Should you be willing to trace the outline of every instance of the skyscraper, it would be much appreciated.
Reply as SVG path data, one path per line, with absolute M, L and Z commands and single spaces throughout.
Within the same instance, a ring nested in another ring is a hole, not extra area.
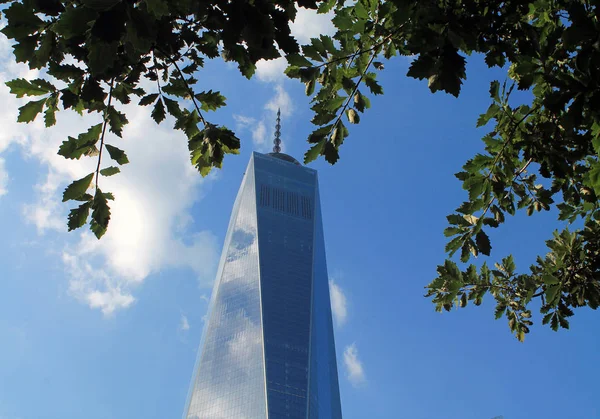
M 188 419 L 317 419 L 341 419 L 341 410 L 318 185 L 316 171 L 300 165 L 294 158 L 280 152 L 279 117 L 278 113 L 274 152 L 267 154 L 253 153 L 246 171 L 233 208 L 210 305 L 209 312 L 184 417 Z

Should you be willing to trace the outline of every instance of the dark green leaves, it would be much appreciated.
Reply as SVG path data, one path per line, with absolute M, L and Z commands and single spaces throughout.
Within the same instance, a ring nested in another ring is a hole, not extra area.
M 211 124 L 207 124 L 206 128 L 198 132 L 189 139 L 188 146 L 190 153 L 191 163 L 195 166 L 202 176 L 207 176 L 213 167 L 220 168 L 225 154 L 239 154 L 240 141 L 233 132 L 225 127 L 219 127 Z
M 100 174 L 104 176 L 111 176 L 116 174 L 120 172 L 120 170 L 118 167 L 113 166 L 103 169 L 100 170 Z
M 214 111 L 220 107 L 225 106 L 225 97 L 218 92 L 214 92 L 211 90 L 202 92 L 195 95 L 196 99 L 201 102 L 201 109 L 205 111 Z
M 156 18 L 160 18 L 169 14 L 168 1 L 166 0 L 143 0 L 149 12 L 153 14 Z
M 8 24 L 1 31 L 9 38 L 21 38 L 34 33 L 42 27 L 44 23 L 34 12 L 30 6 L 17 2 L 13 2 L 9 8 L 4 10 L 4 15 L 8 21 Z
M 99 152 L 95 145 L 99 139 L 102 129 L 102 124 L 98 124 L 93 126 L 85 133 L 80 134 L 77 138 L 68 137 L 68 140 L 64 141 L 60 147 L 58 153 L 68 159 L 78 159 L 83 155 L 95 155 Z
M 488 236 L 487 235 L 484 231 L 479 231 L 476 235 L 476 242 L 478 250 L 483 254 L 488 256 L 490 255 L 491 247 L 490 241 Z
M 166 113 L 165 108 L 163 103 L 161 99 L 157 100 L 152 111 L 151 116 L 157 124 L 161 123 L 166 117 Z
M 96 236 L 99 239 L 105 234 L 107 229 L 110 218 L 110 208 L 109 208 L 106 195 L 102 193 L 100 189 L 97 189 L 93 199 L 91 207 L 92 209 L 92 214 L 90 227 L 92 231 Z
M 48 82 L 42 79 L 37 79 L 30 81 L 20 78 L 9 81 L 5 84 L 10 88 L 10 92 L 18 98 L 25 96 L 38 96 L 47 94 L 52 92 L 56 90 L 54 86 Z
M 19 115 L 17 119 L 18 122 L 25 122 L 25 123 L 33 121 L 37 116 L 43 110 L 46 99 L 41 100 L 28 102 L 27 104 L 19 108 Z
M 152 93 L 154 94 L 149 94 L 140 99 L 139 104 L 139 105 L 144 106 L 146 106 L 155 102 L 157 99 L 159 95 L 158 93 Z
M 310 61 L 301 55 L 296 53 L 297 54 L 290 54 L 285 57 L 288 62 L 290 66 L 305 67 L 311 67 L 312 65 L 311 61 Z
M 462 80 L 466 78 L 466 74 L 465 59 L 458 53 L 457 49 L 450 45 L 447 45 L 435 51 L 421 55 L 412 62 L 408 71 L 407 76 L 420 79 L 427 78 L 429 87 L 432 92 L 442 90 L 455 96 L 458 97 L 462 83 Z
M 111 158 L 112 159 L 116 161 L 119 165 L 123 165 L 129 163 L 129 161 L 124 151 L 120 149 L 109 144 L 105 144 L 105 147 L 109 154 Z
M 94 173 L 90 173 L 90 174 L 83 178 L 72 182 L 65 190 L 63 193 L 63 197 L 62 201 L 65 202 L 69 200 L 79 200 L 86 192 L 89 187 L 94 176 Z
M 68 216 L 68 223 L 67 221 L 68 231 L 70 231 L 79 228 L 86 224 L 89 213 L 91 206 L 91 202 L 85 202 L 76 208 L 71 210 Z
M 122 136 L 122 132 L 123 126 L 128 123 L 126 116 L 121 112 L 117 111 L 113 106 L 109 106 L 107 113 L 107 118 L 111 131 L 115 134 L 120 137 Z

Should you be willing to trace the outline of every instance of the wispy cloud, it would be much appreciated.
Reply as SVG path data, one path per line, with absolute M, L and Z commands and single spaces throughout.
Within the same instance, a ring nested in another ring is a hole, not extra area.
M 108 178 L 102 178 L 100 185 L 103 191 L 113 193 L 117 199 L 111 203 L 111 217 L 109 230 L 102 240 L 97 240 L 86 227 L 77 232 L 66 234 L 66 216 L 69 207 L 61 202 L 62 191 L 72 181 L 95 171 L 96 160 L 85 157 L 79 160 L 67 160 L 57 154 L 58 147 L 66 138 L 87 130 L 92 125 L 101 121 L 98 115 L 89 115 L 83 118 L 70 111 L 59 112 L 56 126 L 46 130 L 40 120 L 30 124 L 16 124 L 17 110 L 25 102 L 10 94 L 4 82 L 17 77 L 34 78 L 38 75 L 23 65 L 15 63 L 11 48 L 5 37 L 0 36 L 0 99 L 6 111 L 0 114 L 0 154 L 11 146 L 20 146 L 23 153 L 32 160 L 40 163 L 40 172 L 46 171 L 45 177 L 35 188 L 35 199 L 23 205 L 23 217 L 34 225 L 42 236 L 49 231 L 61 234 L 62 246 L 55 250 L 60 254 L 69 278 L 69 290 L 72 295 L 92 308 L 100 310 L 106 315 L 131 306 L 135 300 L 133 291 L 151 274 L 169 267 L 189 268 L 206 286 L 212 282 L 214 268 L 218 259 L 216 238 L 209 231 L 195 231 L 189 211 L 200 195 L 204 183 L 212 181 L 215 176 L 202 179 L 191 166 L 185 140 L 182 135 L 168 127 L 174 122 L 168 120 L 158 128 L 150 117 L 150 109 L 132 105 L 125 107 L 130 124 L 125 127 L 123 140 L 110 134 L 106 142 L 125 149 L 131 163 L 122 167 L 122 174 Z M 0 194 L 7 192 L 6 181 L 8 177 L 1 160 L 0 165 Z M 103 159 L 103 168 L 112 164 L 107 154 Z
M 275 88 L 275 95 L 269 100 L 265 106 L 265 109 L 269 110 L 275 113 L 280 109 L 282 117 L 287 117 L 291 116 L 294 110 L 293 103 L 289 95 L 282 85 L 276 85 Z
M 179 328 L 180 331 L 186 331 L 190 329 L 190 325 L 188 319 L 185 315 L 182 314 L 181 316 Z
M 2 158 L 0 158 L 0 196 L 1 196 L 7 193 L 8 179 L 9 181 L 7 170 L 6 172 L 5 165 L 5 160 Z
M 253 129 L 252 132 L 252 136 L 253 142 L 255 145 L 259 147 L 266 143 L 266 129 L 265 122 L 261 120 L 256 125 Z
M 366 378 L 364 370 L 363 365 L 358 356 L 358 351 L 354 342 L 353 344 L 346 346 L 343 354 L 343 358 L 344 364 L 346 369 L 347 377 L 350 382 L 354 387 L 358 387 L 366 383 Z
M 336 283 L 334 279 L 330 279 L 329 281 L 330 297 L 333 316 L 336 325 L 339 327 L 345 324 L 347 317 L 348 313 L 347 304 L 347 299 L 343 291 L 340 286 Z

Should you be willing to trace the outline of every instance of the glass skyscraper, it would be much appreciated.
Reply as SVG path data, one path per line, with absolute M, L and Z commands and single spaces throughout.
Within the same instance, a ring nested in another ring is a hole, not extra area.
M 253 153 L 236 199 L 226 237 L 209 310 L 209 314 L 202 341 L 184 417 L 188 419 L 341 419 L 341 411 L 336 360 L 317 175 L 315 170 L 302 166 L 292 157 L 279 152 L 278 125 L 275 152 L 268 154 Z

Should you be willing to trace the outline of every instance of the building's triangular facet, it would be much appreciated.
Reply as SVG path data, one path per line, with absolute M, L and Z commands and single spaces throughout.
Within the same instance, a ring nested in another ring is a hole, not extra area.
M 309 419 L 341 419 L 341 412 L 323 233 L 316 171 L 299 165 L 293 158 L 281 153 L 263 154 L 253 153 L 236 200 L 226 238 L 202 343 L 185 415 L 186 419 Z

